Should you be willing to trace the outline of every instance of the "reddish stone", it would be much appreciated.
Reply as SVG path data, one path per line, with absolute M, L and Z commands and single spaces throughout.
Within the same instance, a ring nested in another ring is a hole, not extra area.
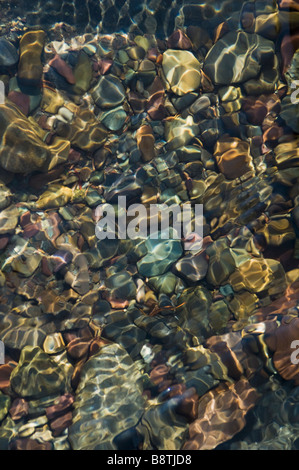
M 280 48 L 283 65 L 283 73 L 285 73 L 291 62 L 294 54 L 295 52 L 299 47 L 299 33 L 296 33 L 291 35 L 285 35 L 282 40 L 281 43 L 281 48 Z
M 33 237 L 38 233 L 40 232 L 40 229 L 39 224 L 35 224 L 31 223 L 32 224 L 29 224 L 24 227 L 23 236 L 28 239 L 32 238 Z
M 81 153 L 71 148 L 68 156 L 68 161 L 72 162 L 76 162 L 80 161 L 81 157 Z
M 29 408 L 29 404 L 28 403 L 25 399 L 21 398 L 16 398 L 13 402 L 9 410 L 9 413 L 14 421 L 16 421 L 27 415 L 28 415 Z
M 58 73 L 65 78 L 65 79 L 69 84 L 74 85 L 76 82 L 72 69 L 57 53 L 54 58 L 50 60 L 49 65 Z
M 201 397 L 198 406 L 198 418 L 189 425 L 189 437 L 182 448 L 185 450 L 208 450 L 216 448 L 218 445 L 230 439 L 244 428 L 246 422 L 245 417 L 247 413 L 256 403 L 259 397 L 255 389 L 251 386 L 247 380 L 242 378 L 238 382 L 230 384 L 228 383 L 222 383 Z
M 72 394 L 68 393 L 59 397 L 59 400 L 57 404 L 50 406 L 46 408 L 46 413 L 47 417 L 50 421 L 54 420 L 70 411 L 72 408 L 74 401 L 74 397 Z
M 292 10 L 299 11 L 299 0 L 279 0 L 279 8 L 282 9 Z
M 156 77 L 151 85 L 148 90 L 150 94 L 147 105 L 146 109 L 148 114 L 151 119 L 156 120 L 160 120 L 166 117 L 166 111 L 164 107 L 164 96 L 165 92 L 163 84 L 160 78 Z
M 99 71 L 101 75 L 106 75 L 104 74 L 108 73 L 111 68 L 113 64 L 113 61 L 110 59 L 102 59 L 99 63 Z
M 104 346 L 111 343 L 109 341 L 103 338 L 95 338 L 90 344 L 89 353 L 89 357 L 94 355 Z
M 31 222 L 31 215 L 30 211 L 27 211 L 21 215 L 20 218 L 20 224 L 22 228 L 23 228 Z
M 6 393 L 9 391 L 10 387 L 10 376 L 14 368 L 12 364 L 6 363 L 7 364 L 0 365 L 0 391 Z
M 279 138 L 282 137 L 283 133 L 283 129 L 276 124 L 274 124 L 274 125 L 268 128 L 263 134 L 263 139 L 264 143 L 273 143 L 276 145 L 278 141 Z
M 198 417 L 198 413 L 199 397 L 196 392 L 195 388 L 190 388 L 190 389 L 183 391 L 181 398 L 181 400 L 178 405 L 176 409 L 176 412 L 186 418 L 188 422 L 192 422 Z
M 293 341 L 298 341 L 299 335 L 299 318 L 294 318 L 286 316 L 282 318 L 281 325 L 275 328 L 273 332 L 268 332 L 265 336 L 265 341 L 270 350 L 273 352 L 273 365 L 284 380 L 293 380 L 295 386 L 299 386 L 299 373 L 298 366 L 292 359 L 292 354 L 296 352 L 296 348 L 292 346 Z
M 27 95 L 23 93 L 16 91 L 10 91 L 8 94 L 8 98 L 17 106 L 24 115 L 28 116 L 30 107 L 30 97 Z
M 36 440 L 28 438 L 20 438 L 18 439 L 14 439 L 9 445 L 9 450 L 34 450 L 43 451 L 43 450 L 47 451 L 52 450 L 52 444 L 49 442 L 44 442 L 42 443 Z
M 128 100 L 134 112 L 134 113 L 139 114 L 144 112 L 146 104 L 146 99 L 140 94 L 139 93 L 130 91 L 128 95 Z
M 158 57 L 159 57 L 160 53 L 158 49 L 156 48 L 152 48 L 148 50 L 147 54 L 147 58 L 152 61 L 155 62 L 156 62 Z
M 70 356 L 74 359 L 79 360 L 77 359 L 81 359 L 84 357 L 88 354 L 89 346 L 90 341 L 84 341 L 80 338 L 74 338 L 67 346 L 67 351 Z
M 168 48 L 172 48 L 184 50 L 188 50 L 192 48 L 192 44 L 190 40 L 184 33 L 182 30 L 177 30 L 172 33 L 170 37 L 168 38 L 167 43 Z
M 8 243 L 10 238 L 6 236 L 0 236 L 0 250 L 1 250 L 5 249 Z
M 66 429 L 72 424 L 72 412 L 69 412 L 65 414 L 52 421 L 50 421 L 49 425 L 53 435 L 53 437 L 57 437 L 58 436 Z
M 150 380 L 156 385 L 160 384 L 161 382 L 165 380 L 167 376 L 170 369 L 169 368 L 166 364 L 161 364 L 154 367 L 150 373 Z
M 46 257 L 44 256 L 42 259 L 41 264 L 42 272 L 44 275 L 49 277 L 50 276 L 53 274 L 51 269 L 50 268 L 49 263 Z

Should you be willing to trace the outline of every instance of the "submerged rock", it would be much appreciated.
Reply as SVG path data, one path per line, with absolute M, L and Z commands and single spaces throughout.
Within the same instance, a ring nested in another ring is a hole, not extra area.
M 19 57 L 18 53 L 15 47 L 11 42 L 6 39 L 2 37 L 0 39 L 0 70 L 2 69 L 6 69 L 12 67 L 18 63 Z
M 212 80 L 215 85 L 227 85 L 245 82 L 250 79 L 257 77 L 264 65 L 274 60 L 275 47 L 273 42 L 256 34 L 250 34 L 243 31 L 233 32 L 228 33 L 218 40 L 210 50 L 205 58 L 204 67 L 204 71 Z
M 113 439 L 119 434 L 137 424 L 144 410 L 144 400 L 142 396 L 141 375 L 136 365 L 122 347 L 116 344 L 111 344 L 103 347 L 97 354 L 87 361 L 82 369 L 80 382 L 77 389 L 74 405 L 73 422 L 69 430 L 69 437 L 73 450 L 111 450 L 116 449 Z
M 0 106 L 0 164 L 2 168 L 13 173 L 29 173 L 35 170 L 42 170 L 51 159 L 51 152 L 47 145 L 40 139 L 38 130 L 34 123 L 26 118 L 12 102 L 6 99 L 6 103 Z
M 201 76 L 200 72 L 201 68 L 200 64 L 192 53 L 193 52 L 168 49 L 163 55 L 162 67 L 165 78 L 171 91 L 177 95 L 180 96 L 193 91 L 199 88 L 201 81 Z
M 29 31 L 22 36 L 19 47 L 20 57 L 18 68 L 18 80 L 21 86 L 38 87 L 40 86 L 43 72 L 43 65 L 41 61 L 41 56 L 44 46 L 46 38 L 46 33 L 43 31 Z
M 27 346 L 23 348 L 18 365 L 13 371 L 10 378 L 12 389 L 18 396 L 36 398 L 44 397 L 55 394 L 58 395 L 65 390 L 66 384 L 63 372 L 57 364 L 45 353 L 38 347 Z

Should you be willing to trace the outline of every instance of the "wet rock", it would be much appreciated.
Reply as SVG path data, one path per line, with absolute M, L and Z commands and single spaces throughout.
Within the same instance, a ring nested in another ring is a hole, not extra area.
M 140 127 L 139 127 L 136 134 L 137 142 L 138 147 L 141 153 L 143 161 L 147 162 L 152 160 L 156 155 L 155 144 L 155 140 L 152 128 L 148 125 L 144 125 Z
M 206 275 L 208 268 L 208 262 L 204 252 L 199 254 L 189 254 L 180 259 L 176 264 L 175 268 L 179 274 L 189 281 L 196 282 L 203 279 Z
M 168 269 L 181 255 L 183 250 L 182 249 L 181 240 L 173 238 L 163 240 L 163 233 L 156 234 L 156 238 L 148 238 L 144 243 L 147 254 L 140 260 L 137 263 L 138 272 L 142 275 L 147 277 L 151 277 L 164 274 Z
M 174 150 L 186 145 L 199 133 L 199 127 L 194 121 L 193 117 L 190 114 L 185 120 L 181 117 L 170 118 L 165 121 L 165 138 L 167 142 L 166 146 L 167 150 Z
M 18 80 L 21 86 L 38 87 L 40 86 L 43 72 L 43 66 L 41 60 L 41 55 L 45 44 L 46 34 L 44 31 L 29 31 L 22 36 L 19 46 L 20 59 L 18 66 Z
M 76 392 L 76 398 L 74 403 L 73 422 L 69 429 L 69 437 L 73 449 L 82 450 L 93 449 L 112 450 L 116 448 L 113 439 L 119 433 L 136 425 L 142 414 L 144 407 L 144 401 L 140 382 L 141 376 L 136 366 L 124 349 L 116 344 L 112 344 L 104 347 L 94 356 L 86 362 L 81 372 L 81 379 Z M 91 416 L 90 405 L 95 410 Z M 115 406 L 118 418 L 115 422 Z M 95 394 L 95 389 L 100 392 Z
M 25 346 L 22 350 L 18 365 L 13 371 L 11 375 L 11 387 L 16 394 L 22 397 L 28 397 L 39 398 L 55 394 L 59 394 L 65 390 L 65 378 L 61 369 L 52 359 L 38 347 Z
M 201 67 L 199 62 L 191 52 L 187 51 L 182 51 L 171 49 L 169 49 L 163 53 L 162 69 L 168 86 L 172 92 L 179 96 L 180 96 L 193 91 L 199 88 L 201 81 L 201 76 L 200 71 Z
M 217 143 L 214 150 L 214 156 L 217 162 L 219 170 L 225 175 L 227 179 L 232 179 L 240 177 L 249 171 L 253 171 L 254 169 L 252 162 L 252 158 L 250 154 L 250 147 L 249 143 L 240 140 L 240 139 L 227 136 L 222 136 Z
M 69 84 L 74 85 L 76 81 L 72 68 L 57 54 L 56 54 L 54 58 L 50 60 L 49 65 L 49 66 L 53 67 L 56 71 L 66 79 Z
M 183 446 L 184 450 L 203 450 L 213 449 L 223 442 L 227 441 L 243 428 L 246 424 L 245 417 L 247 413 L 255 404 L 258 398 L 258 395 L 254 388 L 250 386 L 247 380 L 242 379 L 235 384 L 228 385 L 227 383 L 221 385 L 210 391 L 203 397 L 199 400 L 198 417 L 189 427 L 189 438 Z M 223 416 L 230 412 L 229 410 L 234 410 L 234 414 L 235 418 L 233 422 L 229 422 L 223 427 Z
M 73 90 L 75 94 L 82 95 L 89 90 L 93 76 L 92 63 L 88 56 L 84 51 L 80 51 L 79 57 L 75 67 L 73 71 L 75 80 L 75 84 Z
M 264 64 L 274 60 L 274 43 L 256 34 L 249 34 L 242 31 L 237 32 L 230 32 L 217 41 L 215 45 L 210 50 L 205 58 L 204 71 L 212 80 L 215 85 L 227 85 L 245 82 L 258 76 Z
M 5 395 L 1 392 L 0 393 L 0 423 L 5 418 L 8 413 L 10 407 L 11 401 L 10 397 Z
M 1 128 L 0 135 L 1 139 L 0 150 L 0 164 L 3 169 L 15 173 L 28 173 L 35 170 L 42 170 L 51 159 L 51 151 L 39 137 L 39 133 L 32 122 L 27 119 L 12 102 L 6 101 L 6 105 L 0 105 L 0 118 Z
M 0 39 L 0 70 L 5 70 L 12 67 L 16 65 L 19 59 L 19 56 L 17 51 L 15 47 L 11 42 L 6 39 L 2 37 Z
M 13 234 L 18 223 L 19 216 L 19 212 L 17 208 L 16 208 L 12 206 L 5 209 L 0 212 L 0 235 L 8 235 Z
M 21 398 L 16 398 L 12 403 L 12 404 L 9 410 L 9 413 L 14 421 L 18 421 L 19 420 L 23 417 L 28 415 L 29 407 L 28 403 L 25 399 Z
M 126 121 L 127 117 L 127 114 L 123 108 L 123 107 L 119 106 L 110 110 L 100 113 L 98 117 L 102 124 L 108 129 L 115 132 L 120 130 L 124 125 Z
M 125 90 L 122 84 L 118 78 L 114 76 L 111 75 L 107 76 L 102 76 L 95 87 L 92 92 L 92 97 L 98 107 L 105 109 L 113 108 L 122 104 L 125 99 Z

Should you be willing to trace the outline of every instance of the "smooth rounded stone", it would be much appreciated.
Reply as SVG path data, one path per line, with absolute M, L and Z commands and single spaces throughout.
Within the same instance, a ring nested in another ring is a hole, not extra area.
M 282 295 L 286 288 L 286 283 L 285 272 L 279 261 L 268 259 L 256 259 L 252 258 L 242 263 L 238 266 L 238 270 L 231 274 L 230 278 L 230 282 L 235 292 L 238 292 L 245 289 L 254 294 L 258 294 L 265 291 L 269 296 L 278 294 Z
M 66 79 L 69 84 L 74 85 L 76 81 L 72 68 L 72 67 L 65 62 L 58 54 L 56 54 L 53 59 L 50 60 L 48 64 L 51 67 L 55 69 L 57 73 L 58 73 Z
M 163 53 L 162 68 L 167 83 L 171 91 L 177 95 L 180 96 L 198 89 L 201 83 L 201 66 L 199 62 L 195 57 L 191 51 L 168 49 Z
M 86 258 L 83 253 L 78 253 L 74 258 L 67 271 L 64 278 L 65 282 L 69 285 L 80 295 L 85 295 L 90 289 L 90 277 L 88 269 L 88 263 Z
M 212 331 L 209 322 L 209 311 L 212 300 L 212 295 L 209 290 L 202 286 L 186 288 L 177 300 L 179 306 L 176 313 L 179 319 L 179 323 L 181 328 L 188 331 L 193 336 L 197 337 L 201 341 L 209 335 Z
M 65 344 L 61 333 L 54 333 L 50 335 L 47 335 L 44 341 L 43 345 L 43 349 L 46 354 L 56 354 L 62 352 L 65 348 Z
M 13 206 L 12 206 L 5 209 L 0 212 L 0 235 L 4 235 L 13 234 L 18 223 L 19 216 L 19 212 L 17 208 Z
M 75 94 L 82 95 L 88 91 L 90 87 L 93 76 L 92 62 L 88 56 L 84 51 L 80 51 L 79 57 L 75 67 L 74 68 L 73 72 L 75 80 L 75 84 L 73 87 L 73 91 Z
M 138 196 L 142 194 L 143 182 L 135 175 L 124 175 L 119 176 L 113 184 L 105 190 L 104 195 L 105 200 L 111 204 L 117 203 L 120 196 L 125 196 L 129 200 Z
M 209 311 L 209 318 L 210 324 L 215 334 L 219 334 L 223 331 L 231 317 L 231 313 L 225 301 L 223 300 L 219 300 L 217 301 L 212 303 L 212 304 Z
M 279 80 L 279 64 L 278 59 L 275 55 L 267 64 L 263 67 L 260 74 L 258 78 L 249 80 L 243 84 L 246 95 L 254 95 L 258 96 L 263 93 L 268 94 L 274 93 L 276 89 L 277 84 Z
M 154 157 L 155 158 L 157 153 L 155 147 L 155 137 L 151 126 L 146 124 L 139 127 L 136 133 L 137 146 L 142 156 L 142 160 L 145 162 L 151 161 Z
M 127 114 L 121 105 L 117 107 L 103 112 L 99 114 L 98 118 L 105 127 L 111 131 L 119 131 L 124 125 L 127 118 Z
M 105 109 L 114 108 L 122 104 L 125 99 L 125 89 L 120 80 L 114 76 L 110 75 L 108 76 L 102 76 L 99 80 L 97 84 L 92 91 L 91 95 L 94 101 L 98 107 Z
M 95 55 L 97 51 L 97 48 L 95 44 L 85 44 L 82 49 L 87 55 L 91 57 Z
M 0 164 L 2 168 L 13 173 L 29 173 L 36 170 L 42 171 L 45 166 L 51 161 L 51 149 L 43 142 L 39 136 L 38 126 L 34 124 L 26 118 L 12 102 L 7 99 L 5 104 L 0 106 Z
M 188 420 L 178 412 L 179 405 L 184 401 L 184 395 L 179 395 L 172 397 L 163 403 L 159 403 L 149 407 L 146 411 L 137 427 L 137 429 L 142 436 L 144 436 L 143 450 L 152 451 L 155 449 L 164 450 L 180 450 L 188 427 Z
M 180 280 L 177 276 L 171 272 L 166 272 L 166 273 L 160 276 L 155 276 L 150 278 L 148 281 L 149 286 L 153 289 L 161 293 L 168 295 L 172 294 L 175 290 L 177 285 Z
M 29 277 L 36 271 L 39 266 L 42 259 L 42 254 L 36 251 L 35 247 L 26 247 L 26 249 L 21 252 L 19 256 L 15 256 L 11 262 L 11 268 L 16 272 L 20 274 L 25 277 Z
M 255 171 L 252 162 L 252 158 L 250 154 L 250 147 L 249 143 L 234 137 L 224 136 L 218 140 L 214 149 L 214 157 L 216 160 L 220 172 L 224 174 L 227 179 L 234 179 L 240 177 L 249 171 Z
M 137 424 L 145 408 L 145 401 L 142 395 L 142 377 L 137 366 L 123 348 L 116 344 L 110 344 L 101 348 L 99 352 L 88 360 L 83 366 L 74 404 L 73 422 L 69 429 L 69 439 L 74 450 L 115 450 L 114 437 Z
M 17 50 L 13 44 L 4 38 L 2 36 L 0 39 L 0 70 L 3 69 L 10 68 L 17 64 L 19 57 Z
M 167 143 L 165 148 L 168 150 L 175 150 L 183 146 L 187 145 L 199 132 L 199 127 L 194 121 L 193 117 L 190 114 L 185 120 L 181 117 L 169 118 L 169 120 L 165 120 L 165 139 Z
M 19 50 L 20 57 L 18 67 L 18 80 L 21 85 L 27 86 L 40 87 L 43 71 L 43 65 L 41 61 L 41 56 L 46 38 L 46 33 L 43 31 L 29 31 L 23 35 L 20 41 Z
M 127 51 L 126 51 L 129 57 L 134 60 L 140 60 L 144 59 L 146 52 L 144 48 L 140 46 L 136 45 L 137 46 L 133 46 L 127 49 Z
M 111 275 L 105 280 L 105 284 L 108 289 L 109 293 L 109 297 L 115 300 L 122 299 L 134 299 L 136 295 L 136 286 L 134 282 L 130 273 L 125 270 L 123 270 Z
M 256 34 L 249 34 L 243 31 L 231 31 L 218 40 L 210 50 L 205 58 L 204 66 L 203 70 L 211 79 L 215 85 L 230 85 L 244 82 L 257 77 L 264 65 L 274 60 L 275 47 L 273 42 L 263 37 Z
M 66 381 L 63 373 L 60 367 L 44 352 L 38 347 L 26 346 L 22 349 L 20 358 L 17 366 L 13 371 L 10 378 L 12 390 L 18 395 L 22 397 L 42 398 L 51 395 L 63 393 L 65 391 Z
M 144 243 L 147 253 L 142 259 L 137 262 L 138 273 L 146 277 L 152 277 L 164 274 L 170 267 L 181 256 L 183 251 L 181 241 L 180 239 L 174 239 L 175 233 L 171 228 L 169 231 L 170 236 L 165 232 L 160 232 L 152 235 L 156 238 L 148 237 Z
M 207 273 L 208 269 L 208 261 L 206 256 L 204 252 L 200 253 L 194 254 L 188 254 L 182 258 L 176 263 L 175 268 L 178 273 L 186 279 L 192 282 L 196 282 L 204 279 Z

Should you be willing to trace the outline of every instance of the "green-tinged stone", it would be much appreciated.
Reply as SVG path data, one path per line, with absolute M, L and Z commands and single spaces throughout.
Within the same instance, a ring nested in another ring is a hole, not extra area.
M 76 391 L 73 416 L 73 423 L 69 429 L 69 439 L 74 450 L 116 450 L 113 438 L 120 433 L 136 425 L 144 411 L 145 402 L 142 393 L 142 378 L 137 366 L 123 348 L 116 344 L 103 346 L 98 353 L 88 360 L 82 369 L 80 382 Z
M 149 284 L 152 288 L 160 293 L 164 293 L 164 294 L 168 295 L 172 294 L 175 290 L 175 288 L 179 280 L 179 278 L 172 273 L 168 272 L 160 276 L 155 276 L 150 278 L 148 282 Z
M 76 83 L 73 87 L 74 93 L 80 95 L 84 94 L 90 87 L 91 82 L 93 75 L 92 63 L 87 54 L 82 50 L 79 55 L 78 61 L 74 69 L 74 75 Z
M 113 108 L 119 105 L 124 101 L 125 97 L 125 90 L 120 80 L 114 76 L 111 75 L 107 76 L 102 76 L 95 87 L 92 92 L 92 97 L 98 107 L 105 109 Z
M 11 403 L 11 399 L 9 396 L 5 395 L 1 392 L 0 393 L 0 422 L 7 416 Z
M 169 236 L 164 232 L 153 234 L 152 238 L 148 237 L 144 243 L 147 254 L 142 259 L 137 262 L 137 267 L 140 274 L 146 277 L 153 277 L 159 275 L 164 274 L 177 259 L 181 256 L 183 251 L 182 248 L 181 240 L 173 238 L 176 233 L 169 229 Z
M 65 392 L 65 377 L 60 367 L 44 352 L 38 347 L 27 346 L 22 349 L 18 365 L 13 371 L 10 378 L 12 390 L 19 396 L 24 397 L 40 398 L 50 395 L 59 394 Z
M 231 31 L 218 40 L 210 50 L 205 58 L 204 67 L 204 73 L 217 85 L 227 85 L 244 82 L 258 76 L 262 68 L 264 62 L 268 63 L 274 60 L 275 46 L 273 42 L 263 37 L 256 34 L 250 34 L 243 31 Z
M 123 126 L 126 120 L 127 116 L 126 112 L 124 110 L 120 105 L 119 107 L 111 109 L 100 114 L 99 117 L 100 120 L 105 127 L 111 131 L 119 131 Z
M 12 102 L 7 99 L 5 104 L 0 106 L 0 164 L 3 169 L 15 173 L 29 173 L 35 170 L 42 170 L 51 161 L 51 152 L 48 146 L 38 137 L 39 133 L 39 128 L 26 118 Z

